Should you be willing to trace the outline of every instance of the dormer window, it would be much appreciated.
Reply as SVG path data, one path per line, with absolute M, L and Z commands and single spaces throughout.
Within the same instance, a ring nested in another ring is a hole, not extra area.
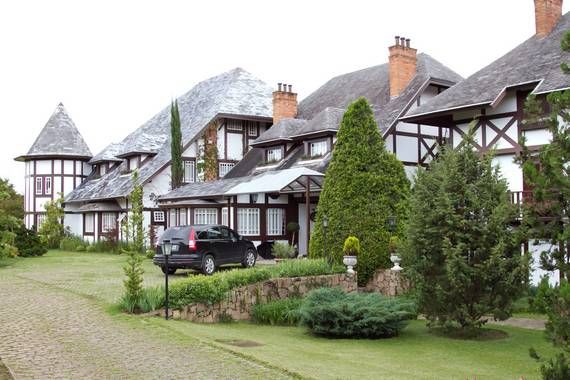
M 282 160 L 283 156 L 283 151 L 281 147 L 276 147 L 278 148 L 270 148 L 266 150 L 266 161 L 267 163 L 278 162 Z
M 139 168 L 140 160 L 140 156 L 132 156 L 128 158 L 128 167 L 129 171 L 132 171 L 138 168 Z
M 320 157 L 325 155 L 328 151 L 328 144 L 326 140 L 322 140 L 318 141 L 312 142 L 309 145 L 309 153 L 310 157 Z

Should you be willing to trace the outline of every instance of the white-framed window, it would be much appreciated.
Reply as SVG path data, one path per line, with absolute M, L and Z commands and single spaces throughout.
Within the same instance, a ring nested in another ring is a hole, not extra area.
M 218 210 L 215 208 L 196 208 L 194 211 L 194 224 L 203 224 L 201 225 L 210 224 L 218 224 Z
M 285 235 L 285 209 L 281 208 L 267 208 L 267 234 L 271 236 L 280 236 Z
M 132 171 L 138 168 L 139 166 L 139 156 L 135 156 L 128 158 L 129 162 L 129 170 Z
M 195 182 L 196 165 L 194 160 L 185 160 L 184 163 L 184 175 L 183 182 L 188 183 Z
M 176 213 L 176 209 L 173 208 L 169 210 L 169 219 L 168 224 L 169 222 L 169 227 L 173 227 L 178 225 L 177 222 Z
M 225 207 L 223 209 L 222 207 L 221 214 L 222 220 L 221 224 L 229 227 L 229 224 L 228 209 L 229 208 Z
M 43 194 L 43 177 L 36 177 L 35 182 L 35 193 L 36 195 L 40 195 Z
M 93 234 L 94 232 L 95 218 L 95 214 L 93 213 L 85 213 L 84 216 L 84 232 L 88 234 Z
M 163 211 L 154 211 L 153 214 L 154 222 L 158 222 L 161 223 L 165 221 L 165 216 Z
M 235 165 L 235 163 L 220 162 L 219 165 L 219 174 L 220 178 L 224 177 Z
M 47 195 L 51 195 L 52 193 L 52 178 L 50 177 L 45 177 L 44 186 L 44 193 Z
M 103 164 L 102 163 L 99 167 L 99 171 L 101 176 L 105 175 L 107 171 L 107 165 Z
M 238 208 L 237 212 L 238 224 L 237 228 L 238 234 L 246 236 L 256 236 L 260 234 L 260 215 L 259 208 Z
M 102 215 L 102 220 L 101 224 L 102 232 L 105 233 L 113 230 L 117 228 L 116 223 L 117 218 L 115 213 L 113 212 L 103 212 Z
M 187 210 L 186 208 L 183 208 L 179 209 L 179 225 L 187 225 Z
M 283 157 L 282 150 L 281 148 L 270 148 L 272 149 L 267 149 L 267 162 L 276 162 L 280 161 Z
M 240 120 L 233 120 L 229 119 L 231 120 L 227 120 L 226 125 L 227 130 L 230 131 L 242 132 L 243 130 L 242 125 L 242 121 Z
M 249 125 L 248 128 L 248 135 L 251 136 L 257 136 L 257 126 L 255 125 Z
M 326 140 L 320 140 L 322 141 L 311 142 L 310 145 L 310 156 L 313 157 L 322 156 L 326 154 L 328 150 L 328 145 Z

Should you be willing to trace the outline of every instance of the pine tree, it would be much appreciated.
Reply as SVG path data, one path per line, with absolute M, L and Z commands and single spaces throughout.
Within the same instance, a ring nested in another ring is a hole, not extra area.
M 457 150 L 441 147 L 440 157 L 431 163 L 428 171 L 419 171 L 411 200 L 411 216 L 408 231 L 404 265 L 417 291 L 420 310 L 425 314 L 429 322 L 449 327 L 461 327 L 463 333 L 477 333 L 478 329 L 485 321 L 481 319 L 488 314 L 498 319 L 505 319 L 510 315 L 512 302 L 518 295 L 527 276 L 527 262 L 521 254 L 519 233 L 509 226 L 517 217 L 518 211 L 510 202 L 507 183 L 500 175 L 499 168 L 493 165 L 491 155 L 480 157 L 474 147 L 471 133 Z
M 129 197 L 131 204 L 131 211 L 129 221 L 130 226 L 129 226 L 131 246 L 131 250 L 140 254 L 144 253 L 144 240 L 145 238 L 143 224 L 144 220 L 143 213 L 143 187 L 139 182 L 139 175 L 138 170 L 135 170 L 132 175 L 132 180 L 134 187 Z
M 360 240 L 361 248 L 357 266 L 359 283 L 364 286 L 377 268 L 390 266 L 388 247 L 390 234 L 386 229 L 386 222 L 389 216 L 395 216 L 399 219 L 397 235 L 401 235 L 406 216 L 410 185 L 401 162 L 391 153 L 386 150 L 368 101 L 364 98 L 359 98 L 349 106 L 342 120 L 330 164 L 325 174 L 324 184 L 317 208 L 317 219 L 311 236 L 309 253 L 311 257 L 323 257 L 324 230 L 322 221 L 325 214 L 329 222 L 326 239 L 327 257 L 337 263 L 342 261 L 343 243 L 348 236 L 355 236 Z
M 544 121 L 552 136 L 552 140 L 549 144 L 542 147 L 538 155 L 534 155 L 525 147 L 519 161 L 522 165 L 526 183 L 533 187 L 533 202 L 527 202 L 525 220 L 530 228 L 530 236 L 542 238 L 549 241 L 554 248 L 541 254 L 541 267 L 548 271 L 559 270 L 561 280 L 565 278 L 570 281 L 570 224 L 568 220 L 570 213 L 570 91 L 550 93 L 547 97 L 547 102 L 550 106 L 550 114 L 543 118 L 544 114 L 543 103 L 539 102 L 534 96 L 529 97 L 526 106 L 527 122 Z M 570 51 L 570 33 L 567 33 L 562 41 L 561 46 L 564 51 Z M 561 64 L 563 73 L 570 74 L 570 69 L 565 62 Z M 550 219 L 545 220 L 545 216 Z
M 172 189 L 178 188 L 182 185 L 184 172 L 182 157 L 182 138 L 180 118 L 179 113 L 177 100 L 171 103 L 171 183 Z
M 59 248 L 59 245 L 64 236 L 65 232 L 63 221 L 64 214 L 63 205 L 63 194 L 59 193 L 57 199 L 47 202 L 44 207 L 46 211 L 45 218 L 39 229 L 39 234 L 48 248 Z

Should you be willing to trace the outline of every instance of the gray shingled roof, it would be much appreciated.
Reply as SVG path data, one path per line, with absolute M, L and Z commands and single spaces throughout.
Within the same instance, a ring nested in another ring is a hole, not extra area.
M 462 77 L 425 53 L 419 53 L 417 57 L 417 71 L 415 76 L 402 94 L 392 99 L 389 93 L 389 68 L 388 63 L 368 68 L 334 77 L 302 101 L 299 105 L 299 118 L 312 119 L 320 112 L 327 107 L 334 107 L 344 109 L 354 100 L 362 96 L 368 99 L 375 110 L 380 129 L 385 130 L 393 123 L 403 109 L 428 80 L 435 80 L 451 85 L 462 80 Z
M 346 110 L 333 107 L 327 107 L 318 113 L 295 133 L 294 132 L 293 137 L 307 136 L 308 135 L 325 131 L 338 131 L 343 116 Z
M 199 83 L 187 93 L 178 98 L 183 140 L 184 144 L 190 143 L 217 115 L 233 116 L 243 116 L 270 119 L 272 115 L 272 88 L 241 68 L 237 68 Z M 140 179 L 143 183 L 168 164 L 170 160 L 170 106 L 169 105 L 119 143 L 122 148 L 119 154 L 134 150 L 141 151 L 145 149 L 156 150 L 157 154 L 148 161 L 140 170 Z M 66 197 L 66 202 L 74 202 L 123 197 L 128 195 L 132 189 L 130 175 L 121 174 L 127 166 L 124 161 L 119 168 L 108 173 L 100 178 L 84 182 Z
M 488 105 L 499 99 L 505 89 L 519 85 L 537 82 L 538 86 L 534 89 L 534 93 L 545 93 L 563 89 L 570 87 L 570 76 L 563 74 L 560 68 L 561 62 L 569 62 L 570 54 L 561 50 L 560 43 L 564 33 L 570 28 L 570 13 L 566 13 L 559 21 L 557 25 L 550 35 L 544 38 L 533 36 L 503 56 L 469 77 L 413 111 L 406 118 L 414 116 L 433 114 L 447 110 L 467 107 L 477 105 Z
M 94 156 L 89 162 L 89 164 L 95 164 L 100 162 L 111 161 L 117 161 L 121 163 L 122 159 L 116 157 L 122 149 L 122 145 L 117 143 L 111 143 L 106 147 L 99 153 Z
M 36 157 L 55 156 L 68 156 L 86 158 L 91 158 L 92 154 L 80 133 L 61 102 L 55 110 L 29 150 L 27 154 L 16 158 L 18 160 L 23 160 Z
M 291 136 L 295 135 L 308 121 L 302 119 L 284 118 L 270 128 L 259 136 L 251 145 L 254 146 L 261 145 L 272 141 L 291 140 Z

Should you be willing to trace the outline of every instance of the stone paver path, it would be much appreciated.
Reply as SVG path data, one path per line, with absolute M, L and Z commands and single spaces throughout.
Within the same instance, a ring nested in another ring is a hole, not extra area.
M 544 330 L 546 322 L 545 320 L 526 318 L 512 317 L 504 321 L 490 321 L 489 323 L 500 325 L 511 326 L 529 329 L 538 330 Z
M 148 321 L 142 318 L 113 316 L 105 312 L 101 303 L 92 299 L 46 283 L 39 282 L 2 270 L 0 274 L 0 357 L 17 379 L 159 379 L 194 378 L 198 379 L 221 378 L 273 379 L 284 378 L 285 374 L 191 338 L 178 336 L 168 328 L 155 325 L 148 327 Z

